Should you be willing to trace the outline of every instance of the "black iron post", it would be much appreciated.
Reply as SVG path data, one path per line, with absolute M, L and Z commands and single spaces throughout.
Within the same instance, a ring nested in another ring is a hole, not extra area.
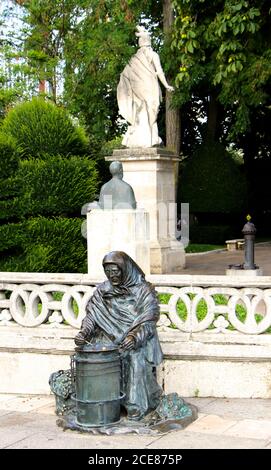
M 257 267 L 254 262 L 254 246 L 256 230 L 255 226 L 248 218 L 248 221 L 244 226 L 242 230 L 243 236 L 244 234 L 245 244 L 245 260 L 243 265 L 243 269 L 249 270 L 253 270 L 257 269 Z

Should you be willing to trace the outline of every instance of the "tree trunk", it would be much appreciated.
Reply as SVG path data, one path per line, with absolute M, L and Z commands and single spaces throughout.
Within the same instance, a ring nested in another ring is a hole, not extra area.
M 172 93 L 167 91 L 166 94 L 166 146 L 171 150 L 177 155 L 181 154 L 180 153 L 181 141 L 180 137 L 181 129 L 180 111 L 179 108 L 172 108 Z
M 39 93 L 45 93 L 46 89 L 46 84 L 45 80 L 40 80 L 39 83 Z
M 176 154 L 179 155 L 180 153 L 180 134 L 181 128 L 180 109 L 172 107 L 172 93 L 167 91 L 166 94 L 166 146 Z M 174 19 L 173 9 L 172 5 L 171 0 L 163 0 L 163 30 L 165 35 L 166 41 L 171 31 Z M 169 79 L 170 82 L 170 76 Z

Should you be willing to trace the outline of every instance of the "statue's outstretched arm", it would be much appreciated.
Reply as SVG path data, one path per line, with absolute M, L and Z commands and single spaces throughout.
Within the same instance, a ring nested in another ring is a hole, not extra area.
M 160 59 L 158 54 L 154 52 L 153 57 L 153 63 L 158 77 L 161 82 L 165 87 L 168 91 L 174 91 L 174 87 L 170 86 L 167 81 L 161 65 Z

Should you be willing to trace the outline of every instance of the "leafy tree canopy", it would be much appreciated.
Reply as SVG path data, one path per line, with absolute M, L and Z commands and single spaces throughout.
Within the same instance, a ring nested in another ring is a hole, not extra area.
M 206 94 L 214 94 L 225 108 L 230 109 L 234 116 L 231 127 L 230 138 L 249 130 L 251 114 L 256 107 L 263 106 L 270 106 L 271 64 L 271 9 L 269 0 L 219 0 L 215 2 L 208 0 L 172 0 L 176 13 L 174 32 L 171 45 L 175 60 L 176 83 L 179 88 L 179 102 L 183 103 L 189 100 L 191 94 L 202 91 Z

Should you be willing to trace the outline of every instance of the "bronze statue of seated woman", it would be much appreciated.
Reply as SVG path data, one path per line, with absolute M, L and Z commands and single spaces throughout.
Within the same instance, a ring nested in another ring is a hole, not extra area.
M 87 305 L 86 316 L 82 322 L 81 329 L 74 339 L 77 346 L 88 344 L 118 345 L 121 352 L 121 389 L 125 396 L 122 404 L 126 410 L 128 419 L 139 420 L 158 406 L 163 392 L 156 379 L 156 367 L 164 360 L 156 329 L 156 324 L 159 318 L 159 305 L 154 287 L 145 280 L 145 275 L 141 269 L 126 253 L 115 251 L 106 255 L 103 260 L 104 270 L 108 280 L 99 285 Z
M 164 394 L 156 379 L 156 367 L 164 360 L 156 328 L 159 317 L 159 304 L 154 286 L 145 280 L 145 275 L 139 266 L 124 252 L 112 251 L 103 258 L 103 267 L 108 280 L 98 285 L 86 308 L 86 315 L 82 322 L 81 329 L 75 337 L 75 353 L 72 357 L 72 370 L 54 372 L 50 378 L 50 386 L 56 397 L 57 414 L 65 417 L 58 419 L 57 424 L 66 429 L 105 434 L 113 434 L 121 432 L 153 433 L 182 429 L 197 418 L 197 411 L 195 407 L 186 403 L 177 393 Z M 126 411 L 127 417 L 121 415 L 121 404 Z

